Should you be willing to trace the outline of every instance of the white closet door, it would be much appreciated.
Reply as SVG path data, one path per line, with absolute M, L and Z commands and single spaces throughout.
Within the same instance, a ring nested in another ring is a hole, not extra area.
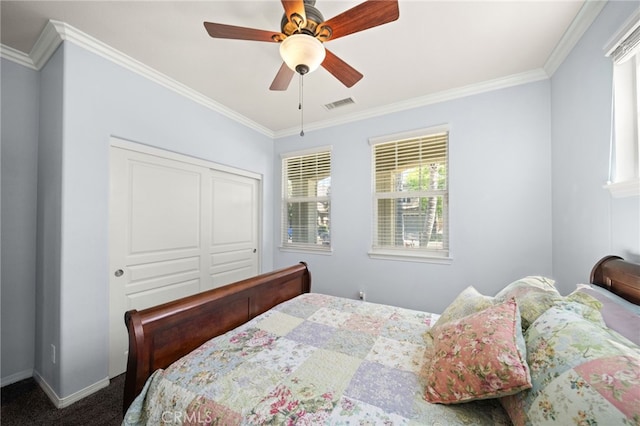
M 217 287 L 258 274 L 258 256 L 259 192 L 258 182 L 254 179 L 238 175 L 212 170 L 210 175 L 211 183 L 211 199 L 212 213 L 210 219 L 210 271 L 212 287 Z
M 259 180 L 221 171 L 213 171 L 202 161 L 157 150 L 152 150 L 153 154 L 111 146 L 110 243 L 110 355 L 109 376 L 113 377 L 126 371 L 128 339 L 123 317 L 126 310 L 142 309 L 202 291 L 258 273 L 257 239 L 259 234 Z

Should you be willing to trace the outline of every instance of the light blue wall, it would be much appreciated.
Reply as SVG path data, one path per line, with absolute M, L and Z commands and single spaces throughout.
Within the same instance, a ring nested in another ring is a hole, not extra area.
M 265 217 L 271 221 L 273 179 L 271 165 L 273 142 L 268 138 L 121 67 L 72 44 L 65 43 L 64 100 L 63 187 L 61 299 L 61 346 L 60 357 L 62 381 L 60 389 L 61 395 L 66 396 L 106 377 L 108 364 L 108 262 L 109 136 L 115 136 L 258 173 L 263 176 Z M 273 240 L 269 229 L 264 229 L 262 253 L 263 270 L 271 270 Z
M 275 251 L 275 266 L 283 266 L 302 260 L 308 262 L 313 276 L 313 291 L 355 298 L 361 288 L 371 301 L 439 312 L 466 286 L 473 285 L 486 294 L 493 294 L 514 279 L 530 274 L 551 275 L 551 189 L 550 104 L 549 81 L 541 81 L 387 115 L 318 131 L 309 132 L 303 137 L 293 136 L 276 140 L 274 168 L 280 169 L 280 154 L 319 146 L 332 145 L 332 194 L 331 219 L 333 252 L 332 256 Z M 372 242 L 371 151 L 368 138 L 444 124 L 450 124 L 450 245 L 453 262 L 449 265 L 370 259 L 367 254 Z M 276 204 L 274 227 L 279 233 L 280 204 Z M 279 194 L 280 182 L 276 181 L 276 194 Z
M 60 314 L 61 282 L 60 278 L 61 262 L 61 234 L 60 223 L 63 203 L 61 181 L 62 172 L 63 128 L 62 116 L 63 102 L 64 47 L 60 47 L 40 72 L 39 146 L 38 151 L 37 227 L 36 344 L 35 373 L 55 390 L 59 389 L 60 379 L 59 360 L 52 362 L 52 344 L 59 353 L 61 329 Z
M 553 209 L 553 269 L 562 290 L 569 291 L 575 287 L 575 282 L 588 282 L 590 269 L 597 260 L 608 254 L 615 254 L 640 261 L 640 197 L 614 199 L 603 186 L 608 181 L 610 132 L 612 61 L 605 56 L 604 47 L 632 13 L 640 5 L 640 1 L 610 1 L 553 76 L 551 80 Z
M 108 262 L 109 136 L 115 136 L 258 173 L 263 176 L 265 220 L 272 221 L 273 203 L 272 140 L 256 132 L 98 56 L 66 42 L 65 49 L 62 179 L 63 199 L 61 228 L 62 232 L 60 377 L 60 396 L 67 396 L 106 377 L 108 364 Z M 263 237 L 262 270 L 272 270 L 273 242 L 271 231 L 265 226 Z
M 0 92 L 2 105 L 1 112 L 1 240 L 1 323 L 5 325 L 1 331 L 1 374 L 3 385 L 32 375 L 34 365 L 36 312 L 35 307 L 36 269 L 37 181 L 38 121 L 39 97 L 39 73 L 6 60 L 1 59 L 2 82 Z
M 64 43 L 38 73 L 2 60 L 3 153 L 17 162 L 3 169 L 3 230 L 17 226 L 16 232 L 32 221 L 30 230 L 16 239 L 24 242 L 28 252 L 16 254 L 20 270 L 28 267 L 25 286 L 12 293 L 18 279 L 5 280 L 12 251 L 3 252 L 3 303 L 2 378 L 14 375 L 22 369 L 33 368 L 59 398 L 65 398 L 106 378 L 108 374 L 108 259 L 109 137 L 114 136 L 261 174 L 263 183 L 263 218 L 266 224 L 273 222 L 273 140 L 98 56 L 69 43 Z M 263 226 L 261 266 L 263 271 L 273 269 L 273 233 L 269 226 Z M 15 198 L 16 191 L 24 192 L 24 205 L 10 207 L 5 217 L 4 200 Z M 18 334 L 32 346 L 19 347 L 11 337 Z M 30 210 L 20 221 L 13 218 L 19 211 Z M 52 362 L 51 344 L 56 346 L 56 364 Z M 9 174 L 6 185 L 12 184 L 11 191 L 4 192 L 5 176 Z M 14 180 L 23 176 L 27 179 L 14 187 Z M 25 139 L 24 147 L 15 136 L 22 134 Z M 21 315 L 6 319 L 15 310 Z M 13 121 L 12 113 L 24 119 Z M 3 232 L 3 250 L 8 235 Z M 5 302 L 14 305 L 5 310 Z M 25 315 L 23 323 L 15 320 Z M 36 188 L 36 163 L 38 183 Z

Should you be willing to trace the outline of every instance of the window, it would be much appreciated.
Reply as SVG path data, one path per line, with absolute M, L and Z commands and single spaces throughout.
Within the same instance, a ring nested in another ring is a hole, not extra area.
M 331 196 L 331 148 L 323 148 L 318 150 L 282 155 L 282 248 L 290 248 L 329 252 L 331 248 L 330 216 Z
M 373 243 L 370 257 L 391 258 L 402 257 L 408 260 L 423 260 L 431 258 L 448 259 L 449 253 L 448 220 L 448 127 L 442 126 L 435 128 L 371 139 L 373 180 Z
M 640 144 L 639 140 L 640 128 L 640 87 L 640 8 L 627 24 L 617 35 L 607 54 L 613 60 L 613 114 L 610 161 L 610 181 L 607 186 L 615 197 L 640 195 Z

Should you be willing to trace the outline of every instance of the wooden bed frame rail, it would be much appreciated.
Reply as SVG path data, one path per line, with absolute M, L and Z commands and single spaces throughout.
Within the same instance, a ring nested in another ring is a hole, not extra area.
M 233 329 L 278 304 L 304 293 L 310 292 L 311 277 L 306 264 L 302 262 L 296 265 L 260 275 L 231 284 L 139 311 L 132 310 L 125 313 L 125 322 L 129 335 L 129 347 L 123 405 L 124 413 L 142 389 L 147 379 L 156 369 L 168 367 L 172 363 L 214 337 Z

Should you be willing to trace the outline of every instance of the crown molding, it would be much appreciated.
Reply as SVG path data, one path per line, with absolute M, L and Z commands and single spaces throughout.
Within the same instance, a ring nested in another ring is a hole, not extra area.
M 552 52 L 542 68 L 536 69 L 526 72 L 462 87 L 456 88 L 394 104 L 372 109 L 340 118 L 305 124 L 305 132 L 316 130 L 360 120 L 376 117 L 386 114 L 419 107 L 513 86 L 550 78 L 566 58 L 589 27 L 594 21 L 609 0 L 586 0 L 576 16 Z M 299 134 L 299 128 L 290 128 L 275 132 L 275 138 L 279 138 Z
M 570 53 L 577 43 L 597 17 L 606 4 L 608 0 L 586 0 L 576 16 L 560 40 L 551 53 L 544 66 L 546 73 L 551 77 Z
M 41 69 L 55 52 L 64 39 L 63 35 L 64 23 L 57 21 L 49 20 L 33 47 L 29 55 L 39 71 Z
M 374 108 L 334 119 L 305 124 L 305 133 L 312 131 L 385 115 L 393 113 L 448 101 L 523 84 L 544 80 L 549 78 L 547 74 L 542 68 L 469 85 L 442 91 L 432 94 Z M 275 132 L 274 139 L 299 134 L 300 129 L 296 127 Z
M 245 126 L 273 139 L 299 134 L 299 127 L 274 131 L 263 126 L 202 94 L 138 61 L 64 22 L 53 20 L 49 20 L 29 55 L 4 45 L 0 44 L 0 57 L 7 59 L 32 69 L 40 70 L 63 41 L 70 42 L 134 72 Z M 522 73 L 449 90 L 371 109 L 339 118 L 310 123 L 304 127 L 307 132 L 424 106 L 477 94 L 550 78 L 569 54 L 573 48 L 604 7 L 608 0 L 586 0 L 576 17 L 550 55 L 543 67 Z
M 69 42 L 100 56 L 171 90 L 247 127 L 272 138 L 275 136 L 271 130 L 230 109 L 195 90 L 163 74 L 135 59 L 117 50 L 95 38 L 61 21 L 49 20 L 43 31 L 28 55 L 3 45 L 0 54 L 3 57 L 33 69 L 40 70 L 46 63 L 63 41 Z
M 34 70 L 38 70 L 38 69 L 33 62 L 30 56 L 22 52 L 12 48 L 3 44 L 0 44 L 0 57 L 7 59 L 18 64 Z

